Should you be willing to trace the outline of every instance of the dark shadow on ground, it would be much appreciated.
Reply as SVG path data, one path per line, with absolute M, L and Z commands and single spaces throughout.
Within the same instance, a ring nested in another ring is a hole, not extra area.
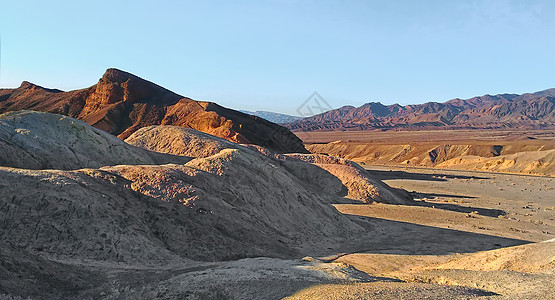
M 155 287 L 166 280 L 192 272 L 210 270 L 207 266 L 173 269 L 153 269 L 143 268 L 135 269 L 100 266 L 92 268 L 80 265 L 76 266 L 48 261 L 37 256 L 33 256 L 14 248 L 0 251 L 0 260 L 9 262 L 0 266 L 0 278 L 9 278 L 0 287 L 0 294 L 12 294 L 16 296 L 33 297 L 48 299 L 75 299 L 104 298 L 108 297 L 134 299 L 159 298 L 182 298 L 187 295 L 201 299 L 207 298 L 218 299 L 233 298 L 246 291 L 250 293 L 248 298 L 281 298 L 316 284 L 337 283 L 337 281 L 329 281 L 315 282 L 310 280 L 302 281 L 281 276 L 256 279 L 252 281 L 233 282 L 229 290 L 223 285 L 194 286 L 189 290 L 187 286 L 170 290 L 156 290 Z M 346 237 L 341 249 L 327 252 L 342 253 L 371 253 L 417 255 L 440 255 L 454 253 L 467 253 L 525 244 L 527 241 L 428 226 L 364 216 L 346 215 L 352 220 L 364 227 L 367 231 Z M 396 282 L 393 278 L 368 276 L 368 281 Z M 21 275 L 30 276 L 32 281 L 21 279 Z M 5 248 L 0 243 L 0 250 Z M 231 294 L 225 294 L 231 289 Z M 304 252 L 302 255 L 312 254 Z
M 485 234 L 442 228 L 398 221 L 388 220 L 379 218 L 345 214 L 354 221 L 367 229 L 367 234 L 359 237 L 350 237 L 358 242 L 351 244 L 352 248 L 348 246 L 336 253 L 342 252 L 346 254 L 355 253 L 394 254 L 409 255 L 442 255 L 456 253 L 470 253 L 526 244 L 532 242 L 524 240 L 508 238 Z
M 421 206 L 452 211 L 456 212 L 467 213 L 476 213 L 483 216 L 493 217 L 497 217 L 502 215 L 506 215 L 505 211 L 497 209 L 491 209 L 476 207 L 467 206 L 463 206 L 455 204 L 445 203 L 435 203 L 423 201 L 415 202 L 414 206 Z
M 490 179 L 487 177 L 469 176 L 461 175 L 439 174 L 418 173 L 414 173 L 403 171 L 393 171 L 373 170 L 369 170 L 365 170 L 370 174 L 376 177 L 381 180 L 404 179 L 414 180 L 433 181 L 447 181 L 447 179 L 471 179 L 475 180 L 482 179 Z
M 432 193 L 412 192 L 408 192 L 415 198 L 431 198 L 429 199 L 438 198 L 458 198 L 463 199 L 465 198 L 470 199 L 474 199 L 478 197 L 464 195 L 446 194 Z
M 476 213 L 483 216 L 493 217 L 497 217 L 501 215 L 506 215 L 505 211 L 497 209 L 492 209 L 460 205 L 456 204 L 448 203 L 442 203 L 422 201 L 417 201 L 412 205 L 419 206 L 429 207 L 463 213 Z M 433 200 L 437 198 L 444 198 L 473 199 L 477 197 L 463 195 L 445 194 L 429 193 L 413 192 L 409 193 L 416 199 L 421 199 L 426 198 L 430 200 Z
M 502 215 L 506 215 L 506 212 L 502 210 L 460 205 L 451 203 L 443 203 L 423 201 L 415 201 L 410 204 L 405 204 L 411 206 L 419 206 L 445 210 L 456 212 L 465 213 L 475 213 L 484 216 L 493 217 L 497 217 Z M 410 192 L 411 196 L 417 199 L 428 198 L 430 201 L 437 197 L 460 198 L 462 199 L 467 198 L 469 199 L 477 197 L 468 196 L 456 195 L 443 194 L 421 193 L 416 193 Z M 365 204 L 364 202 L 343 197 L 343 198 L 338 197 L 332 204 Z
M 364 203 L 363 201 L 350 199 L 345 197 L 336 197 L 333 202 L 332 204 L 360 204 Z
M 460 175 L 432 174 L 414 173 L 403 171 L 393 171 L 371 170 L 365 170 L 371 175 L 376 177 L 381 180 L 401 179 L 431 181 L 448 181 L 448 179 L 471 179 L 475 180 L 482 179 L 490 179 L 486 177 L 481 177 Z M 483 216 L 496 217 L 507 214 L 504 210 L 465 206 L 448 203 L 432 203 L 424 201 L 417 201 L 410 205 L 429 207 L 463 213 L 476 213 Z M 413 198 L 418 199 L 427 198 L 431 200 L 435 198 L 442 198 L 473 199 L 478 198 L 473 196 L 449 194 L 413 192 L 409 192 Z

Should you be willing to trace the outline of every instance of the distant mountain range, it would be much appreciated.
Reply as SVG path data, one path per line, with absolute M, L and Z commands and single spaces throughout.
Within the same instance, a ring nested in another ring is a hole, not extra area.
M 255 112 L 250 111 L 240 110 L 240 112 L 260 117 L 269 121 L 277 124 L 281 124 L 290 123 L 301 119 L 301 117 L 278 113 L 266 111 L 253 111 Z
M 377 102 L 368 103 L 358 107 L 346 106 L 286 124 L 290 129 L 298 131 L 355 130 L 363 130 L 379 128 L 405 128 L 412 129 L 435 128 L 555 128 L 555 89 L 550 89 L 534 93 L 487 95 L 464 100 L 458 98 L 442 103 L 432 102 L 416 105 L 409 105 L 403 106 L 396 104 L 387 106 Z
M 132 74 L 116 69 L 108 69 L 98 83 L 88 88 L 66 92 L 56 89 L 50 89 L 28 82 L 23 82 L 20 87 L 12 89 L 0 89 L 0 113 L 21 110 L 31 110 L 63 114 L 80 119 L 94 126 L 124 139 L 140 128 L 152 125 L 174 125 L 195 129 L 236 142 L 262 145 L 279 152 L 307 152 L 302 143 L 289 129 L 297 131 L 356 130 L 400 128 L 414 129 L 441 128 L 555 128 L 555 88 L 534 93 L 487 95 L 466 99 L 454 99 L 443 103 L 431 102 L 415 105 L 384 105 L 378 102 L 367 103 L 359 107 L 346 106 L 306 118 L 264 111 L 242 112 L 226 108 L 212 102 L 198 101 L 182 96 Z
M 151 82 L 129 73 L 116 69 L 108 69 L 96 84 L 88 88 L 66 92 L 55 89 L 48 89 L 29 82 L 23 82 L 19 88 L 11 89 L 0 89 L 0 113 L 21 110 L 31 110 L 61 114 L 80 119 L 87 123 L 124 139 L 140 128 L 152 125 L 172 125 L 196 129 L 238 143 L 261 145 L 279 152 L 307 153 L 301 140 L 286 128 L 261 118 L 223 107 L 213 102 L 197 101 L 177 94 Z

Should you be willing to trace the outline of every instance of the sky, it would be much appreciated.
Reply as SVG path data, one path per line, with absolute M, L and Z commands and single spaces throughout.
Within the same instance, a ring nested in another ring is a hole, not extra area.
M 263 110 L 294 114 L 307 98 L 316 92 L 333 108 L 349 105 L 359 106 L 368 102 L 411 104 L 471 97 L 486 94 L 533 92 L 555 87 L 555 1 L 524 0 L 444 1 L 423 0 L 343 1 L 278 0 L 268 1 L 102 1 L 11 1 L 1 0 L 0 39 L 0 87 L 16 87 L 25 80 L 47 87 L 68 90 L 84 88 L 95 84 L 108 67 L 119 68 L 156 83 L 184 96 L 199 100 L 209 100 L 234 109 Z

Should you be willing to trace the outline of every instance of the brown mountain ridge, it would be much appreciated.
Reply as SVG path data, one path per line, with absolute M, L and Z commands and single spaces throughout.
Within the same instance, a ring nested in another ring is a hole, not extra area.
M 87 123 L 124 139 L 140 128 L 152 125 L 174 125 L 198 130 L 239 143 L 262 145 L 279 152 L 290 153 L 308 153 L 301 141 L 286 128 L 263 119 L 223 107 L 213 102 L 197 101 L 184 97 L 151 82 L 129 73 L 112 68 L 106 71 L 98 83 L 88 88 L 66 92 L 56 89 L 49 89 L 25 81 L 17 89 L 0 89 L 0 113 L 21 110 L 31 110 L 61 114 L 80 119 Z
M 465 99 L 454 99 L 443 103 L 435 102 L 430 102 L 422 104 L 401 106 L 397 104 L 387 106 L 377 102 L 367 103 L 359 107 L 345 106 L 287 124 L 290 129 L 297 131 L 357 130 L 365 130 L 379 128 L 434 129 L 432 128 L 469 129 L 531 128 L 555 128 L 555 89 L 549 89 L 535 93 L 487 95 Z

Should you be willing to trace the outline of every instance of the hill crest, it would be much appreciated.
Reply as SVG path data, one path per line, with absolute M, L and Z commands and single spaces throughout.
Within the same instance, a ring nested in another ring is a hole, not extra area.
M 95 85 L 84 89 L 65 92 L 53 89 L 47 89 L 25 81 L 18 89 L 0 89 L 0 113 L 21 110 L 31 110 L 61 114 L 82 120 L 91 125 L 124 139 L 140 128 L 153 125 L 174 125 L 202 131 L 234 142 L 255 144 L 267 147 L 275 151 L 287 153 L 294 152 L 307 153 L 300 139 L 284 127 L 259 118 L 220 106 L 212 102 L 194 100 L 175 93 L 154 83 L 132 74 L 115 68 L 109 68 Z

